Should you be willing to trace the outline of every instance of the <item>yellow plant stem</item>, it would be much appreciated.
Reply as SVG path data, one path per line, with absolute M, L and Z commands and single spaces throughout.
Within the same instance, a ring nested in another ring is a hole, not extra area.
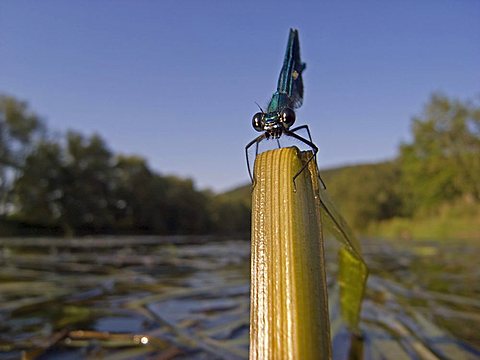
M 306 160 L 296 148 L 283 148 L 262 153 L 256 158 L 254 171 L 255 179 L 252 201 L 251 311 L 250 334 L 250 359 L 331 359 L 330 326 L 329 322 L 323 239 L 320 218 L 318 191 L 318 177 L 316 166 L 310 166 L 297 177 L 294 185 L 293 179 Z

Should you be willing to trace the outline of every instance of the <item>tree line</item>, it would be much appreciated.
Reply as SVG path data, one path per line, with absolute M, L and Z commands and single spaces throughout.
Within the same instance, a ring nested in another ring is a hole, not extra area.
M 448 216 L 471 218 L 469 211 L 480 215 L 480 106 L 476 102 L 452 99 L 440 94 L 433 94 L 421 113 L 412 119 L 411 128 L 411 141 L 400 144 L 397 157 L 391 160 L 379 163 L 347 166 L 320 171 L 327 185 L 327 190 L 336 205 L 352 227 L 360 233 L 367 233 L 378 224 L 397 219 L 417 221 L 421 218 L 437 218 L 448 209 Z M 225 195 L 235 202 L 242 198 L 246 201 L 251 197 L 250 186 L 245 186 Z M 476 228 L 480 231 L 480 227 L 477 220 Z
M 364 230 L 373 224 L 395 218 L 416 219 L 423 217 L 436 218 L 446 208 L 457 207 L 457 213 L 450 215 L 462 217 L 468 209 L 474 208 L 480 215 L 480 115 L 480 106 L 475 102 L 452 99 L 440 94 L 433 94 L 421 114 L 412 119 L 411 130 L 412 140 L 401 144 L 396 159 L 382 163 L 352 166 L 329 170 L 325 174 L 328 190 L 342 211 L 357 229 Z
M 190 234 L 223 233 L 247 234 L 250 230 L 250 184 L 220 195 L 197 189 L 192 180 L 163 175 L 151 169 L 143 157 L 113 153 L 99 135 L 85 136 L 72 130 L 62 135 L 52 135 L 41 118 L 28 108 L 28 104 L 6 95 L 0 95 L 0 233 L 24 232 L 29 229 L 36 233 L 43 229 L 48 233 L 71 234 L 99 233 Z M 373 224 L 397 218 L 412 219 L 421 216 L 435 216 L 447 206 L 460 203 L 459 208 L 480 208 L 480 106 L 476 102 L 452 99 L 440 94 L 433 94 L 421 114 L 413 118 L 411 130 L 412 140 L 401 144 L 396 158 L 386 162 L 343 167 L 320 172 L 327 183 L 329 193 L 343 214 L 357 230 L 363 231 Z
M 249 231 L 249 206 L 241 201 L 235 202 L 226 201 L 224 197 L 205 191 L 198 190 L 191 179 L 183 179 L 173 176 L 166 176 L 154 171 L 143 157 L 113 153 L 99 135 L 86 136 L 74 131 L 61 135 L 52 134 L 38 115 L 30 109 L 27 103 L 7 95 L 0 95 L 0 235 L 34 233 L 75 235 L 96 233 L 115 234 L 125 233 L 168 234 L 244 233 Z

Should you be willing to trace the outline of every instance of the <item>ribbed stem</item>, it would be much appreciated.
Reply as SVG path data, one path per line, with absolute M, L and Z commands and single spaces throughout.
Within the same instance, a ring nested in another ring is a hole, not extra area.
M 250 344 L 250 359 L 329 359 L 331 355 L 327 295 L 322 230 L 320 224 L 320 211 L 316 195 L 315 180 L 317 176 L 315 166 L 311 166 L 298 177 L 294 185 L 293 178 L 302 165 L 302 158 L 296 148 L 283 148 L 262 153 L 257 157 L 254 170 L 256 182 L 253 192 L 252 213 L 251 307 Z

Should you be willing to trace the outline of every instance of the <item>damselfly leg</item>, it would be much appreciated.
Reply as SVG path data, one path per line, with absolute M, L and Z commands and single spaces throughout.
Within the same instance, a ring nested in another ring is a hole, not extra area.
M 249 159 L 248 149 L 253 145 L 255 144 L 256 146 L 256 157 L 258 154 L 258 145 L 262 140 L 266 138 L 266 134 L 264 133 L 256 138 L 246 145 L 245 150 L 247 166 L 250 178 L 254 186 L 255 184 L 255 180 L 251 170 Z
M 290 130 L 291 133 L 296 132 L 299 130 L 305 129 L 306 130 L 308 135 L 309 140 L 313 145 L 313 142 L 310 131 L 308 125 L 303 125 L 299 126 Z M 326 185 L 320 175 L 320 171 L 318 170 L 319 177 L 319 179 L 324 189 L 326 190 Z M 318 167 L 317 158 L 315 161 L 318 169 Z M 316 154 L 315 152 L 315 158 L 316 158 Z M 318 152 L 318 149 L 317 150 Z
M 299 171 L 295 174 L 293 178 L 294 185 L 294 189 L 296 192 L 296 179 L 307 167 L 310 162 L 316 158 L 316 155 L 318 151 L 318 148 L 313 142 L 306 139 L 289 130 L 285 130 L 284 133 L 285 134 L 294 138 L 298 140 L 311 147 L 313 152 L 312 156 L 305 162 Z
M 313 143 L 313 142 L 310 131 L 308 125 L 303 125 L 299 126 L 289 130 L 291 132 L 298 132 L 296 131 L 304 129 L 306 130 L 308 135 L 309 141 Z

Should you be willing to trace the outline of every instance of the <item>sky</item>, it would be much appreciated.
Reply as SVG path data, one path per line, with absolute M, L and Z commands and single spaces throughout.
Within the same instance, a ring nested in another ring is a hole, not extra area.
M 303 105 L 297 112 L 297 125 L 308 124 L 319 150 L 318 161 L 320 169 L 356 163 L 381 161 L 395 157 L 400 142 L 410 141 L 410 127 L 412 116 L 420 115 L 432 92 L 439 92 L 457 99 L 471 99 L 480 97 L 480 0 L 300 1 L 230 1 L 226 0 L 104 1 L 43 1 L 1 0 L 0 5 L 0 91 L 28 102 L 32 110 L 41 115 L 51 129 L 60 132 L 73 129 L 88 135 L 99 133 L 115 153 L 142 155 L 158 173 L 193 178 L 198 188 L 224 191 L 249 182 L 244 153 L 244 146 L 257 135 L 251 125 L 251 118 L 258 110 L 256 102 L 265 107 L 275 89 L 284 54 L 290 26 L 299 29 L 302 60 L 308 64 L 304 72 L 305 96 Z M 284 145 L 297 145 L 283 140 Z

